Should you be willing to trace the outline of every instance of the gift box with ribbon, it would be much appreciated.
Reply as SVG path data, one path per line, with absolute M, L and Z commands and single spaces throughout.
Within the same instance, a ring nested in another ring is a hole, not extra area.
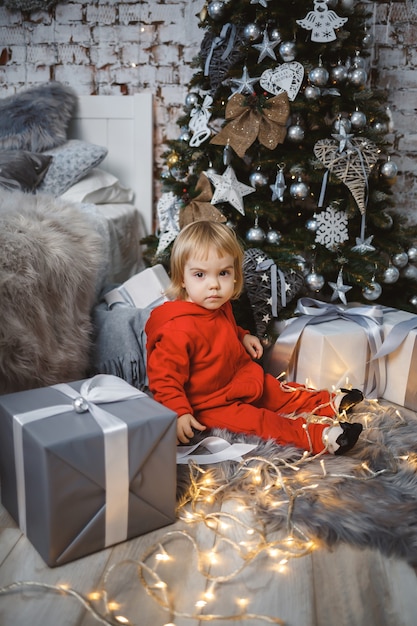
M 281 375 L 288 381 L 301 383 L 311 388 L 335 390 L 347 386 L 361 389 L 367 398 L 378 398 L 385 387 L 385 359 L 374 358 L 383 343 L 383 310 L 381 306 L 353 306 L 347 307 L 325 303 L 309 298 L 302 298 L 297 303 L 296 312 L 298 316 L 282 323 L 283 327 L 276 342 L 266 354 L 264 360 L 264 366 L 267 371 L 277 377 Z
M 384 342 L 381 348 L 376 354 L 376 358 L 386 358 L 386 385 L 382 395 L 384 399 L 413 410 L 417 410 L 417 315 L 404 311 L 391 309 L 384 312 L 383 326 L 384 332 Z
M 141 309 L 151 306 L 155 307 L 163 303 L 168 299 L 165 293 L 170 285 L 170 278 L 161 263 L 141 271 L 130 278 L 121 285 L 105 293 L 104 297 L 110 309 L 116 305 L 132 306 Z
M 176 415 L 118 377 L 107 375 L 99 375 L 87 380 L 0 396 L 0 472 L 2 484 L 2 502 L 47 564 L 54 567 L 174 522 L 176 501 Z

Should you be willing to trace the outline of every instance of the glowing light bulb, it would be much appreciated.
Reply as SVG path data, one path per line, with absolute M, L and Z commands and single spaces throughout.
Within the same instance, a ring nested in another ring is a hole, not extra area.
M 110 611 L 114 611 L 120 609 L 120 604 L 114 601 L 112 601 L 108 603 L 108 608 Z
M 130 623 L 128 619 L 123 616 L 119 615 L 117 615 L 116 617 L 115 615 L 115 620 L 120 623 L 123 624 L 128 624 Z

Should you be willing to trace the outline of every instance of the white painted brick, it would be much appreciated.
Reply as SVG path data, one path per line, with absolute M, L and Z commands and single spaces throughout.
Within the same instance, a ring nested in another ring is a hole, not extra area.
M 0 27 L 0 40 L 2 46 L 11 45 L 21 45 L 25 44 L 26 38 L 25 29 L 21 26 L 13 26 L 9 27 Z
M 54 79 L 65 84 L 71 85 L 76 89 L 78 93 L 91 93 L 94 89 L 94 81 L 95 69 L 91 66 L 81 66 L 70 64 L 62 66 L 60 65 L 56 66 L 55 71 Z M 84 91 L 86 87 L 88 91 Z
M 88 23 L 110 24 L 114 24 L 116 21 L 116 7 L 108 4 L 100 4 L 98 5 L 92 4 L 87 6 L 86 18 Z
M 66 4 L 68 3 L 58 3 L 55 9 L 55 18 L 57 23 L 64 24 L 70 24 L 76 22 L 81 22 L 83 17 L 83 5 L 74 3 Z
M 27 56 L 28 46 L 22 45 L 9 46 L 11 58 L 10 64 L 25 64 Z

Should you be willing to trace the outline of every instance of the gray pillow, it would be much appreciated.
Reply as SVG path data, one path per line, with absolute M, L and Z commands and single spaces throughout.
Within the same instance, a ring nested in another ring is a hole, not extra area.
M 11 190 L 20 190 L 26 192 L 33 192 L 43 179 L 52 159 L 51 156 L 20 150 L 0 150 L 0 187 Z
M 52 156 L 52 161 L 48 170 L 41 184 L 38 189 L 40 192 L 50 194 L 56 197 L 61 195 L 103 161 L 108 152 L 107 148 L 79 140 L 68 140 L 65 144 L 44 153 Z
M 67 138 L 67 128 L 73 116 L 78 97 L 73 89 L 58 82 L 51 82 L 32 87 L 8 97 L 0 98 L 0 149 L 21 149 L 33 152 L 42 152 L 65 142 Z

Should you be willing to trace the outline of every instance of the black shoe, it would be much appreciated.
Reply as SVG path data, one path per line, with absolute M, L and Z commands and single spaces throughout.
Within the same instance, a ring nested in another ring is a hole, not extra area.
M 343 429 L 343 433 L 338 436 L 336 442 L 340 447 L 335 451 L 334 455 L 342 455 L 344 454 L 354 447 L 363 429 L 363 425 L 359 423 L 339 422 L 340 427 Z
M 354 406 L 363 401 L 364 397 L 362 392 L 357 389 L 350 389 L 352 390 L 345 389 L 341 389 L 342 392 L 346 392 L 340 403 L 339 408 L 339 413 L 345 412 L 348 413 Z

